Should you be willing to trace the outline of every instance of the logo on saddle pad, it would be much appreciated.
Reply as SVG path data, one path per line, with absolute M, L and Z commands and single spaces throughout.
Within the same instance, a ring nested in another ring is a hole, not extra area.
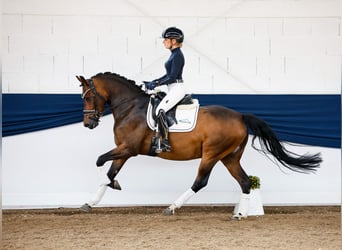
M 169 128 L 169 132 L 189 132 L 193 130 L 196 125 L 197 118 L 199 107 L 199 103 L 197 99 L 192 99 L 192 104 L 183 104 L 176 106 L 175 113 L 176 114 L 172 114 L 172 111 L 167 112 L 167 120 L 173 120 L 174 122 Z M 147 123 L 149 127 L 151 130 L 155 130 L 156 126 L 156 123 L 151 113 L 155 110 L 150 102 L 148 106 L 147 113 Z

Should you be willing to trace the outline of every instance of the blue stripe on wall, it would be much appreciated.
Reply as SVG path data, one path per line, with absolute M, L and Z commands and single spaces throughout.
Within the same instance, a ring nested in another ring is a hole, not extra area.
M 209 105 L 222 105 L 236 110 L 243 113 L 252 113 L 265 120 L 274 130 L 280 139 L 291 142 L 312 145 L 328 147 L 340 148 L 341 144 L 341 95 L 193 95 L 199 99 L 202 106 Z M 2 98 L 3 104 L 3 122 L 2 126 L 3 132 L 3 136 L 8 136 L 61 126 L 83 121 L 83 104 L 82 100 L 78 94 L 3 94 Z
M 266 121 L 276 133 L 281 140 L 297 143 L 320 146 L 340 148 L 341 144 L 341 95 L 213 95 L 199 95 L 201 105 L 207 105 L 215 103 L 232 108 L 242 113 L 252 113 Z
M 3 117 L 3 136 L 15 135 L 30 132 L 56 127 L 78 122 L 82 121 L 83 117 L 82 111 L 83 109 L 82 102 L 80 95 L 58 94 L 3 94 L 3 108 L 2 113 Z

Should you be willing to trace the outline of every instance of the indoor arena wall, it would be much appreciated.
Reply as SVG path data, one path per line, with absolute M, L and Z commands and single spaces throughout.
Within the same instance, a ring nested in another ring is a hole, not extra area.
M 23 96 L 35 95 L 35 100 L 43 107 L 49 107 L 49 98 L 56 94 L 79 95 L 81 90 L 75 75 L 82 75 L 88 78 L 100 72 L 112 71 L 140 83 L 144 80 L 150 80 L 164 74 L 164 63 L 170 53 L 162 47 L 161 31 L 168 26 L 177 26 L 185 32 L 184 52 L 186 61 L 183 77 L 189 93 L 197 95 L 212 95 L 211 103 L 215 103 L 217 95 L 240 95 L 247 100 L 249 95 L 314 95 L 326 97 L 339 97 L 341 92 L 342 43 L 341 32 L 341 0 L 283 0 L 213 0 L 193 0 L 168 2 L 157 0 L 3 0 L 2 27 L 2 90 L 4 99 L 10 100 L 19 94 Z M 84 129 L 81 120 L 63 126 L 31 132 L 8 135 L 2 139 L 2 204 L 4 208 L 78 206 L 92 198 L 98 188 L 99 180 L 95 162 L 98 156 L 114 147 L 112 131 L 113 121 L 112 116 L 104 116 L 98 129 L 92 130 Z M 316 174 L 306 175 L 282 171 L 271 161 L 248 146 L 242 159 L 242 164 L 248 174 L 260 176 L 261 182 L 261 194 L 265 205 L 335 205 L 341 202 L 341 157 L 340 145 L 333 146 L 309 145 L 302 144 L 288 147 L 299 154 L 322 152 L 323 164 Z M 169 204 L 192 185 L 199 161 L 176 162 L 141 156 L 129 160 L 118 177 L 123 191 L 108 191 L 100 205 L 116 206 L 127 205 L 162 205 Z M 217 164 L 206 188 L 192 199 L 188 204 L 236 204 L 240 196 L 239 186 L 222 165 Z M 341 126 L 341 105 L 338 101 L 335 125 Z M 13 126 L 5 118 L 7 102 L 3 106 L 3 126 Z M 341 139 L 341 132 L 339 128 L 336 138 Z M 322 107 L 332 103 L 321 103 Z

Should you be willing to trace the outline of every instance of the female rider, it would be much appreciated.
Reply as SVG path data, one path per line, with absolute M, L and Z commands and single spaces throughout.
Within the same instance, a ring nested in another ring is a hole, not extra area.
M 172 108 L 184 97 L 186 93 L 182 77 L 183 69 L 185 62 L 183 54 L 181 50 L 182 44 L 184 40 L 184 36 L 183 32 L 179 29 L 175 27 L 169 27 L 162 33 L 163 43 L 165 48 L 170 50 L 171 54 L 169 58 L 165 64 L 166 74 L 163 76 L 150 82 L 145 82 L 145 87 L 150 90 L 153 90 L 156 86 L 167 85 L 168 91 L 158 106 L 156 110 L 157 121 L 160 133 L 162 137 L 161 146 L 162 151 L 171 152 L 171 147 L 168 138 L 168 125 L 166 119 L 166 112 Z

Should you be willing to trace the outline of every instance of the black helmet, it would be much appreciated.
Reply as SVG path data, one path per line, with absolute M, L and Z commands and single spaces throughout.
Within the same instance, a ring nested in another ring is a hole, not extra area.
M 182 43 L 184 39 L 184 35 L 182 31 L 179 29 L 175 27 L 168 27 L 162 34 L 162 38 L 168 38 L 170 39 L 175 38 L 178 43 Z

